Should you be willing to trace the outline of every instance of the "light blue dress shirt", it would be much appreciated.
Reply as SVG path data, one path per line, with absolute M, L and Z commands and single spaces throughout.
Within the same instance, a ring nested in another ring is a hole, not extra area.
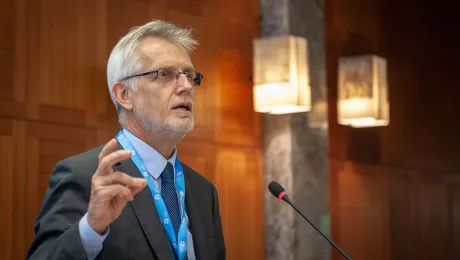
M 132 144 L 141 158 L 154 181 L 157 185 L 159 190 L 161 189 L 161 174 L 166 166 L 168 161 L 174 166 L 177 155 L 177 151 L 175 149 L 172 157 L 168 160 L 165 158 L 157 151 L 125 129 L 122 130 L 124 134 Z M 87 218 L 87 212 L 80 221 L 79 226 L 80 235 L 84 249 L 89 260 L 94 260 L 103 248 L 103 243 L 109 232 L 109 228 L 101 235 L 94 231 L 88 223 Z M 193 238 L 190 229 L 189 218 L 186 215 L 188 229 L 187 236 L 187 255 L 189 260 L 196 260 L 193 245 Z

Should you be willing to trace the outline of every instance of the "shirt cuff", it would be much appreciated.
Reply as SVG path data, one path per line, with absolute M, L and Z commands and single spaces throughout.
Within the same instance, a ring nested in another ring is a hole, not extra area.
M 109 232 L 109 228 L 106 229 L 102 235 L 101 235 L 94 231 L 88 223 L 87 218 L 88 213 L 86 213 L 80 221 L 79 226 L 80 237 L 87 256 L 89 260 L 94 260 L 101 251 L 103 247 L 103 243 Z

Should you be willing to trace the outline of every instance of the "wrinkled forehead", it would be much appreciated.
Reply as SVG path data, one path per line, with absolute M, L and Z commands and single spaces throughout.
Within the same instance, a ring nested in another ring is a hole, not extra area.
M 140 59 L 144 70 L 152 70 L 162 68 L 172 68 L 180 70 L 192 70 L 193 66 L 190 55 L 187 52 L 181 45 L 177 43 L 173 43 L 165 39 L 160 38 L 156 37 L 148 37 L 143 39 L 136 50 L 136 54 L 138 55 Z

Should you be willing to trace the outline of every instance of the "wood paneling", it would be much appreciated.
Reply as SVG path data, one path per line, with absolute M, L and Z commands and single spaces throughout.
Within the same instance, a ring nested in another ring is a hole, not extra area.
M 459 142 L 460 123 L 457 119 L 460 108 L 460 81 L 457 76 L 460 60 L 458 46 L 447 40 L 455 29 L 454 21 L 458 21 L 451 8 L 434 1 L 422 6 L 415 1 L 377 0 L 359 0 L 345 1 L 331 0 L 326 2 L 326 42 L 329 119 L 329 139 L 331 214 L 332 236 L 349 254 L 353 259 L 405 259 L 459 259 L 459 195 L 460 167 L 458 159 L 460 155 Z M 341 55 L 371 53 L 387 58 L 391 113 L 391 126 L 365 129 L 355 129 L 337 125 L 337 61 Z M 343 259 L 334 250 L 333 259 Z
M 460 247 L 456 246 L 460 244 L 460 224 L 458 220 L 460 217 L 460 182 L 456 182 L 449 185 L 448 189 L 449 203 L 449 221 L 448 223 L 451 227 L 449 236 L 450 235 L 452 239 L 452 243 L 450 245 L 449 252 L 453 258 L 460 258 Z
M 253 110 L 251 82 L 247 79 L 252 75 L 252 39 L 258 36 L 259 2 L 252 0 L 240 1 L 218 0 L 173 1 L 161 0 L 148 1 L 142 0 L 85 0 L 72 2 L 53 0 L 7 0 L 0 10 L 0 59 L 2 63 L 0 71 L 0 123 L 1 205 L 0 220 L 4 227 L 0 239 L 0 259 L 23 259 L 33 237 L 33 226 L 44 195 L 52 168 L 57 161 L 104 143 L 114 136 L 119 127 L 116 112 L 109 97 L 105 74 L 107 58 L 116 41 L 132 27 L 154 19 L 163 19 L 194 28 L 200 45 L 193 56 L 195 67 L 205 75 L 204 84 L 196 90 L 196 127 L 178 147 L 181 159 L 215 183 L 218 190 L 229 259 L 263 259 L 262 178 L 260 147 L 260 118 Z M 245 220 L 240 219 L 243 211 Z
M 5 136 L 1 135 L 0 138 L 0 161 L 3 168 L 0 177 L 1 182 L 4 187 L 0 189 L 2 200 L 2 208 L 3 214 L 0 214 L 0 218 L 3 223 L 11 223 L 4 226 L 4 229 L 2 233 L 2 237 L 3 241 L 0 244 L 1 246 L 2 258 L 9 259 L 13 259 L 12 256 L 14 252 L 13 247 L 15 241 L 13 237 L 14 210 L 15 212 L 14 201 L 14 190 L 10 187 L 14 187 L 14 175 L 12 174 L 14 171 L 14 155 L 11 151 L 13 146 L 13 138 L 10 136 Z M 4 174 L 4 172 L 8 173 L 10 174 Z
M 379 168 L 373 166 L 354 164 L 350 162 L 342 162 L 331 159 L 330 164 L 335 166 L 331 167 L 333 171 L 336 185 L 331 185 L 335 190 L 336 194 L 331 198 L 332 206 L 335 210 L 331 212 L 332 227 L 333 225 L 332 234 L 333 238 L 347 253 L 353 259 L 388 259 L 389 250 L 388 231 L 388 199 L 385 194 L 388 194 L 388 185 L 386 177 L 379 172 Z M 333 251 L 335 257 L 343 258 Z
M 221 192 L 219 196 L 233 198 L 221 206 L 222 218 L 222 224 L 227 231 L 226 236 L 231 241 L 239 241 L 228 245 L 228 257 L 231 259 L 263 259 L 263 251 L 253 250 L 253 247 L 259 248 L 263 248 L 263 240 L 260 240 L 258 234 L 262 234 L 263 206 L 258 195 L 262 193 L 262 184 L 259 182 L 262 177 L 261 170 L 261 155 L 250 150 L 242 151 L 239 149 L 222 147 L 217 150 L 216 161 L 215 178 L 216 188 Z M 242 233 L 241 230 L 249 230 L 252 231 Z M 230 227 L 242 227 L 238 230 Z M 244 242 L 240 237 L 245 236 Z M 227 181 L 230 177 L 233 181 Z M 249 245 L 247 241 L 253 241 Z M 253 216 L 248 219 L 247 216 Z

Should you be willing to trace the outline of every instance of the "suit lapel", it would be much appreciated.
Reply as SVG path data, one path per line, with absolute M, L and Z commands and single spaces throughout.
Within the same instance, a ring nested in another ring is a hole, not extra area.
M 147 238 L 149 243 L 159 260 L 169 260 L 171 256 L 168 249 L 168 242 L 166 237 L 164 234 L 164 229 L 162 225 L 150 191 L 148 187 L 146 187 L 135 196 L 133 201 L 129 202 L 136 215 L 144 233 Z M 196 201 L 193 188 L 192 189 L 193 183 L 189 170 L 184 167 L 184 172 L 186 191 L 186 207 L 187 213 L 190 223 L 190 227 L 193 238 L 194 247 L 196 259 L 205 260 L 209 259 L 207 252 L 207 245 L 203 227 L 198 206 L 198 201 Z M 115 170 L 125 173 L 133 177 L 143 177 L 131 159 L 122 162 L 114 167 Z M 124 149 L 119 143 L 117 149 Z
M 198 203 L 195 198 L 194 193 L 192 186 L 193 186 L 190 172 L 184 167 L 185 182 L 186 190 L 186 205 L 187 213 L 190 223 L 194 246 L 195 251 L 196 259 L 205 260 L 209 259 L 207 252 L 207 246 L 203 227 L 200 215 L 200 211 L 198 207 Z
M 147 185 L 142 191 L 135 195 L 134 200 L 130 202 L 130 204 L 134 211 L 142 228 L 142 230 L 147 238 L 149 243 L 159 260 L 167 260 L 171 258 L 168 248 L 168 242 L 166 237 L 164 234 L 164 229 L 160 221 L 150 190 Z M 120 171 L 136 178 L 143 177 L 131 159 L 122 162 L 116 166 L 116 170 Z M 120 144 L 118 149 L 123 149 Z

